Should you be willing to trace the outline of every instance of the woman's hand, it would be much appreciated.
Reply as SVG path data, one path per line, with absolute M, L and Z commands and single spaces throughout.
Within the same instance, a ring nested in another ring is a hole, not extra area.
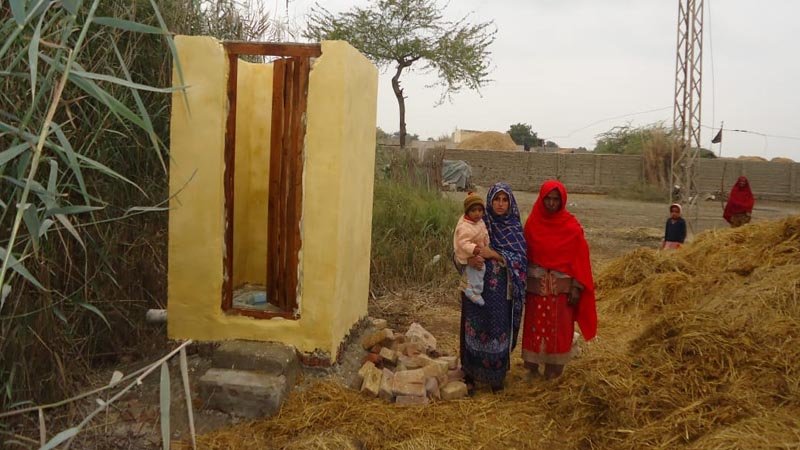
M 480 256 L 474 256 L 467 259 L 467 264 L 471 267 L 477 270 L 479 270 L 483 269 L 484 265 L 484 258 Z
M 495 251 L 489 247 L 483 247 L 478 255 L 484 259 L 491 259 L 498 260 L 498 261 L 503 259 L 503 257 Z

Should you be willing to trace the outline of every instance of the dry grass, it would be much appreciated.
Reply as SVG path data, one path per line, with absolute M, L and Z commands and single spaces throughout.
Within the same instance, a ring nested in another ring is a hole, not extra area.
M 458 149 L 487 150 L 514 151 L 518 150 L 517 146 L 508 134 L 494 131 L 488 131 L 469 138 L 458 144 Z
M 277 417 L 256 421 L 200 437 L 202 448 L 284 448 L 298 438 L 335 433 L 367 448 L 521 448 L 608 449 L 677 448 L 712 449 L 798 448 L 800 441 L 800 302 L 800 216 L 781 221 L 753 224 L 735 230 L 711 231 L 698 236 L 695 242 L 676 252 L 636 251 L 607 265 L 598 277 L 600 328 L 599 338 L 583 347 L 583 355 L 570 364 L 564 377 L 555 381 L 526 381 L 517 357 L 509 376 L 506 390 L 497 396 L 484 391 L 467 400 L 436 403 L 420 408 L 405 408 L 375 400 L 331 382 L 323 382 L 303 392 L 294 392 Z M 432 304 L 434 312 L 444 314 L 443 305 Z

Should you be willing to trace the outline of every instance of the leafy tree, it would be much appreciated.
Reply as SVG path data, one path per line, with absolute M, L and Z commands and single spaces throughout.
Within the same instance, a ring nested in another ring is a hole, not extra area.
M 630 125 L 617 126 L 606 132 L 599 135 L 594 152 L 599 153 L 633 155 L 641 155 L 643 159 L 644 177 L 651 184 L 666 189 L 670 187 L 670 171 L 673 152 L 677 154 L 682 152 L 679 137 L 672 129 L 664 127 L 661 123 L 634 128 Z M 700 148 L 699 157 L 714 157 L 714 153 Z
M 399 106 L 400 145 L 404 147 L 406 142 L 405 97 L 400 81 L 403 71 L 415 64 L 423 70 L 437 73 L 439 85 L 443 90 L 440 102 L 463 89 L 477 90 L 489 82 L 489 47 L 495 39 L 496 29 L 491 21 L 472 24 L 467 21 L 468 15 L 456 21 L 445 20 L 442 12 L 444 7 L 439 5 L 437 0 L 371 0 L 367 7 L 355 7 L 335 15 L 317 3 L 312 9 L 304 35 L 311 40 L 336 39 L 345 40 L 357 48 L 382 69 L 390 65 L 395 66 L 395 74 L 390 81 Z
M 381 142 L 387 140 L 391 138 L 391 135 L 379 127 L 376 127 L 376 140 L 377 142 Z
M 537 133 L 532 131 L 532 126 L 529 124 L 518 123 L 510 126 L 508 133 L 516 144 L 531 147 L 540 147 L 544 145 L 543 140 L 537 137 Z
M 418 134 L 412 133 L 406 133 L 406 137 L 409 142 L 417 141 L 421 139 L 420 138 Z M 403 140 L 403 136 L 401 131 L 396 131 L 390 136 L 394 139 L 400 140 L 401 142 L 401 146 L 404 146 Z
M 549 148 L 559 148 L 559 146 L 557 143 L 548 140 L 544 143 L 544 147 Z

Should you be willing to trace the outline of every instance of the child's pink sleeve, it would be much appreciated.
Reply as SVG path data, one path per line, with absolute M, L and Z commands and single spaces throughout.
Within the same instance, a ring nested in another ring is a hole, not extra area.
M 465 260 L 473 255 L 476 244 L 470 241 L 470 232 L 468 224 L 461 222 L 456 226 L 454 237 L 454 251 L 458 260 Z
M 485 223 L 482 223 L 482 233 L 481 240 L 483 244 L 483 247 L 488 247 L 490 243 L 490 239 L 488 233 L 488 231 L 485 225 Z

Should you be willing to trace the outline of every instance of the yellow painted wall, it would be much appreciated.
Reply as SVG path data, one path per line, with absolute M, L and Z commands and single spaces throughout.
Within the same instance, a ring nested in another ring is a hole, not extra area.
M 267 225 L 267 213 L 272 97 L 273 64 L 255 64 L 240 60 L 237 66 L 238 70 L 237 83 L 238 89 L 237 106 L 236 151 L 234 197 L 234 288 L 246 283 L 266 285 Z
M 170 202 L 168 300 L 168 334 L 170 338 L 205 340 L 243 339 L 285 342 L 304 352 L 323 351 L 335 358 L 342 339 L 356 321 L 367 313 L 377 86 L 377 69 L 345 42 L 322 42 L 323 55 L 314 62 L 310 77 L 305 148 L 299 291 L 300 320 L 275 319 L 263 320 L 224 314 L 221 309 L 224 204 L 223 189 L 227 61 L 222 46 L 212 38 L 177 36 L 176 43 L 184 74 L 191 114 L 186 109 L 180 94 L 174 94 L 171 129 L 170 192 L 177 195 Z M 245 198 L 254 203 L 255 191 L 266 187 L 256 187 L 251 178 Z M 248 117 L 239 115 L 237 128 L 253 125 Z M 262 83 L 267 75 L 256 70 L 253 75 L 254 84 Z M 249 227 L 267 219 L 249 216 Z M 253 147 L 249 167 L 256 166 L 253 157 L 260 151 Z M 252 94 L 253 86 L 250 93 L 239 91 L 239 99 Z M 235 203 L 237 210 L 252 206 Z M 256 143 L 260 140 L 255 133 L 249 137 Z M 174 85 L 181 83 L 174 73 Z
M 338 123 L 328 125 L 337 127 L 340 131 L 341 140 L 336 147 L 343 175 L 339 180 L 338 210 L 340 211 L 337 245 L 339 268 L 336 281 L 336 296 L 341 300 L 334 314 L 333 342 L 340 342 L 354 322 L 366 314 L 368 300 L 374 175 L 375 133 L 363 124 L 376 122 L 375 103 L 368 100 L 377 96 L 378 70 L 354 48 L 344 42 L 324 43 L 322 50 L 337 56 L 331 60 L 340 66 L 336 68 L 341 74 L 342 103 L 335 105 L 338 110 L 335 115 Z M 317 131 L 324 127 L 314 125 L 313 130 Z M 364 293 L 359 296 L 352 293 Z

